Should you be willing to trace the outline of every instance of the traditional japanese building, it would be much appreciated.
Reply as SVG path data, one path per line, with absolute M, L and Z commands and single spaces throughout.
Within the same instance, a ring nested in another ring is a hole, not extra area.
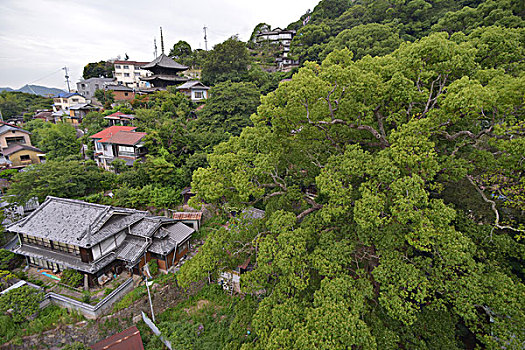
M 181 65 L 162 53 L 161 55 L 151 62 L 141 67 L 141 68 L 152 72 L 152 76 L 144 76 L 140 78 L 143 81 L 148 82 L 156 88 L 165 88 L 168 86 L 174 85 L 178 86 L 188 80 L 188 78 L 178 74 L 187 70 L 188 70 L 188 67 Z
M 96 204 L 75 200 L 53 197 L 49 197 L 29 216 L 8 226 L 7 230 L 18 235 L 18 244 L 11 249 L 14 253 L 24 256 L 28 264 L 58 275 L 65 269 L 73 269 L 84 274 L 84 287 L 91 287 L 103 284 L 115 275 L 125 271 L 139 275 L 143 266 L 151 260 L 156 260 L 160 270 L 166 271 L 178 263 L 189 250 L 190 238 L 195 230 L 179 221 L 165 217 L 150 215 L 144 211 Z

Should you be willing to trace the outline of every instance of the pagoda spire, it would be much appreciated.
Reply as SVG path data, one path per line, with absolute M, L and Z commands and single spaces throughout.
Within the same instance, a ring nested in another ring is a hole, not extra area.
M 161 47 L 161 53 L 164 54 L 164 43 L 163 38 L 162 27 L 160 27 L 160 31 Z

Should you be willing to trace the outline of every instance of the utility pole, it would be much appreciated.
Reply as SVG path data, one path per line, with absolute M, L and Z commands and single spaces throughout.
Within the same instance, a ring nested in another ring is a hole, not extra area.
M 160 27 L 160 31 L 161 45 L 161 53 L 164 54 L 164 43 L 163 38 L 162 27 Z
M 154 323 L 156 322 L 152 302 L 149 286 L 149 282 L 148 281 L 147 276 L 145 276 L 145 281 L 147 289 L 149 301 L 151 310 L 152 318 L 152 319 Z
M 205 25 L 203 29 L 204 31 L 204 37 L 205 47 L 205 51 L 208 51 L 207 42 L 207 28 Z
M 69 80 L 69 77 L 67 67 L 63 67 L 63 70 L 65 70 L 65 78 L 67 83 L 68 91 L 69 92 L 71 92 Z

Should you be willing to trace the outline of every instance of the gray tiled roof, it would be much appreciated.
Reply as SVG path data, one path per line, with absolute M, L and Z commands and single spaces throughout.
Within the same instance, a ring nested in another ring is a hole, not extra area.
M 156 67 L 170 68 L 178 70 L 186 70 L 189 68 L 176 62 L 175 61 L 164 54 L 162 54 L 156 58 L 151 62 L 141 67 L 143 69 L 150 69 Z
M 208 90 L 210 88 L 206 86 L 199 81 L 189 81 L 176 88 L 178 89 L 190 89 L 197 86 L 202 89 Z
M 130 230 L 130 234 L 141 237 L 152 237 L 156 230 L 160 227 L 162 223 L 170 222 L 174 222 L 174 220 L 164 217 L 153 216 L 151 217 L 146 217 L 142 220 L 131 226 Z
M 140 258 L 144 253 L 149 243 L 146 239 L 131 236 L 127 236 L 121 246 L 117 249 L 116 254 L 118 259 L 125 261 L 132 264 L 133 263 L 140 259 Z
M 67 268 L 70 268 L 84 272 L 91 273 L 95 273 L 116 259 L 116 256 L 113 252 L 96 261 L 89 263 L 82 262 L 79 257 L 76 257 L 69 254 L 50 250 L 46 248 L 24 244 L 24 245 L 16 247 L 12 250 L 15 253 L 36 258 L 43 259 L 47 261 L 63 265 Z
M 29 134 L 31 134 L 31 133 L 16 126 L 7 124 L 8 123 L 0 123 L 0 135 L 1 135 L 10 131 L 17 131 Z
M 88 203 L 81 201 L 52 197 L 48 197 L 42 205 L 27 217 L 9 226 L 8 231 L 20 233 L 87 248 L 100 242 L 144 217 L 146 212 L 128 209 L 115 208 L 110 206 Z
M 189 239 L 195 230 L 186 225 L 182 223 L 177 223 L 162 228 L 159 230 L 168 234 L 163 238 L 154 238 L 152 244 L 147 250 L 156 254 L 164 255 L 175 249 L 178 244 L 180 244 Z M 165 236 L 161 234 L 160 236 Z

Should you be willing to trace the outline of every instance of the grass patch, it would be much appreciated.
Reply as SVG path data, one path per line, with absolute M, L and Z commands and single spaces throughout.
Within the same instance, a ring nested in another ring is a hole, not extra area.
M 114 312 L 125 309 L 131 306 L 134 302 L 138 300 L 147 294 L 147 290 L 145 285 L 143 285 L 136 288 L 130 292 L 125 296 L 118 302 L 115 304 L 114 308 Z
M 156 316 L 158 325 L 164 337 L 171 341 L 174 349 L 218 349 L 226 347 L 231 343 L 236 348 L 245 342 L 253 340 L 253 335 L 247 336 L 246 333 L 250 323 L 252 314 L 248 314 L 243 320 L 239 320 L 235 313 L 241 305 L 245 307 L 241 309 L 252 309 L 253 305 L 245 306 L 245 302 L 238 297 L 229 295 L 216 285 L 207 285 L 195 295 L 191 296 L 186 300 Z M 160 340 L 148 330 L 142 331 L 143 327 L 139 327 L 144 342 L 148 349 L 161 349 Z
M 55 305 L 51 305 L 41 310 L 37 318 L 32 321 L 28 321 L 18 324 L 13 322 L 9 316 L 0 316 L 0 342 L 5 343 L 13 340 L 17 340 L 24 336 L 41 333 L 45 331 L 58 327 L 60 325 L 72 324 L 84 320 L 84 317 L 77 312 L 67 310 Z

